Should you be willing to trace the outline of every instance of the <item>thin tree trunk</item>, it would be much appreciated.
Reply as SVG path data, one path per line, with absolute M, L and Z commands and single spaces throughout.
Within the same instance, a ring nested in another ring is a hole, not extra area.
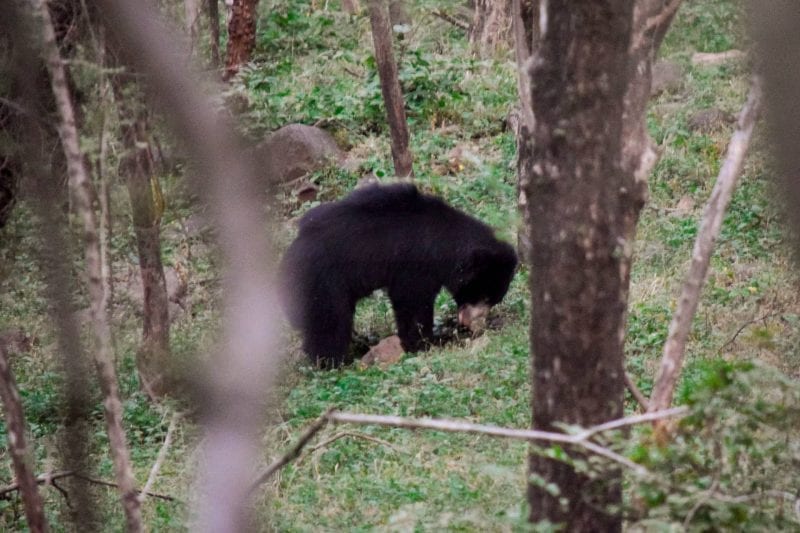
M 223 79 L 228 80 L 237 74 L 241 66 L 249 61 L 255 47 L 256 37 L 257 11 L 258 0 L 233 0 L 231 8 L 231 15 L 228 25 L 228 33 L 227 56 Z
M 143 293 L 143 330 L 142 343 L 137 353 L 137 368 L 143 390 L 154 400 L 169 392 L 169 385 L 166 373 L 170 368 L 168 295 L 161 256 L 160 223 L 162 206 L 157 205 L 155 191 L 161 190 L 152 185 L 152 180 L 158 180 L 154 175 L 145 111 L 139 111 L 135 119 L 130 122 L 130 114 L 123 112 L 127 117 L 128 125 L 123 127 L 123 136 L 128 150 L 126 170 L 126 182 L 131 203 L 132 215 L 138 251 Z M 120 106 L 126 105 L 120 100 Z
M 633 0 L 603 0 L 594 2 L 541 5 L 546 20 L 538 29 L 539 41 L 533 66 L 527 66 L 535 121 L 532 132 L 524 120 L 520 145 L 519 171 L 526 194 L 530 220 L 532 317 L 531 339 L 533 362 L 533 427 L 553 431 L 557 422 L 590 426 L 620 417 L 623 403 L 623 336 L 628 278 L 621 276 L 622 246 L 634 237 L 627 233 L 623 215 L 628 199 L 619 192 L 632 186 L 633 176 L 624 173 L 621 165 L 623 102 L 628 80 L 627 61 L 633 14 Z M 593 478 L 577 471 L 569 464 L 532 453 L 528 495 L 531 523 L 543 520 L 565 524 L 569 531 L 621 531 L 621 477 L 618 469 L 609 469 Z M 566 451 L 578 459 L 582 455 L 571 447 Z M 547 487 L 559 487 L 556 495 Z M 525 35 L 535 34 L 529 27 Z
M 142 531 L 141 513 L 122 422 L 122 405 L 120 400 L 116 373 L 113 363 L 110 327 L 103 307 L 102 264 L 99 247 L 96 216 L 92 206 L 92 186 L 80 148 L 73 107 L 67 83 L 65 69 L 60 56 L 48 10 L 42 0 L 31 0 L 34 11 L 41 19 L 41 30 L 52 88 L 61 120 L 59 131 L 67 161 L 70 187 L 75 203 L 76 210 L 83 222 L 84 228 L 85 258 L 88 275 L 92 322 L 95 340 L 95 362 L 104 399 L 104 408 L 111 452 L 117 481 L 125 513 L 128 532 Z
M 199 35 L 199 28 L 201 9 L 201 4 L 202 0 L 184 0 L 184 15 L 185 29 L 189 43 L 189 56 L 193 53 L 196 48 Z
M 647 410 L 651 412 L 670 407 L 681 371 L 688 337 L 706 277 L 715 242 L 719 234 L 724 215 L 731 198 L 746 155 L 750 140 L 759 111 L 761 98 L 761 81 L 755 78 L 746 103 L 740 114 L 737 129 L 734 133 L 729 144 L 725 160 L 705 208 L 693 249 L 691 263 L 683 284 L 677 307 L 671 321 L 658 375 L 656 379 Z M 656 426 L 663 427 L 663 423 Z
M 3 403 L 8 437 L 8 451 L 11 456 L 15 475 L 23 501 L 28 528 L 33 533 L 41 533 L 48 530 L 48 526 L 44 516 L 42 499 L 40 495 L 34 473 L 31 468 L 32 464 L 30 454 L 26 444 L 24 415 L 18 390 L 13 374 L 11 370 L 5 345 L 0 340 L 0 397 Z
M 473 19 L 470 29 L 470 42 L 482 53 L 494 50 L 500 45 L 509 43 L 511 39 L 512 0 L 475 0 L 475 6 Z
M 221 59 L 220 58 L 220 37 L 219 4 L 219 0 L 206 0 L 207 12 L 211 37 L 211 42 L 210 46 L 211 50 L 212 62 L 215 67 L 219 67 Z
M 386 109 L 392 142 L 392 154 L 395 171 L 395 175 L 399 177 L 409 177 L 413 175 L 412 163 L 413 159 L 409 147 L 409 136 L 403 96 L 398 76 L 398 71 L 392 47 L 392 34 L 389 22 L 385 0 L 369 0 L 369 6 L 370 20 L 375 50 L 375 57 L 378 68 L 383 98 Z

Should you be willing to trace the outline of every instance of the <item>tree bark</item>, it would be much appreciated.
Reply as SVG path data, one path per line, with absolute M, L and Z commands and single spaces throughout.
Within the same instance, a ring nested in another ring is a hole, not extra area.
M 531 107 L 536 113 L 532 132 L 523 120 L 520 148 L 519 170 L 526 197 L 536 200 L 527 202 L 532 247 L 530 280 L 532 299 L 531 346 L 533 361 L 533 428 L 552 431 L 556 422 L 589 426 L 620 417 L 623 403 L 623 337 L 628 278 L 622 274 L 625 250 L 634 236 L 627 231 L 624 215 L 629 199 L 622 191 L 633 187 L 633 175 L 623 172 L 621 136 L 625 95 L 628 79 L 628 48 L 632 31 L 633 0 L 604 0 L 588 3 L 539 4 L 544 13 L 533 63 L 526 67 L 531 89 Z M 530 522 L 545 520 L 566 525 L 568 531 L 621 531 L 621 481 L 619 469 L 610 469 L 593 478 L 564 463 L 532 453 L 529 460 L 533 482 L 529 484 Z M 545 488 L 549 483 L 559 487 L 558 496 Z M 566 451 L 575 457 L 582 457 L 573 447 Z M 529 26 L 527 36 L 536 33 Z
M 256 37 L 257 10 L 258 0 L 233 0 L 230 19 L 228 23 L 228 38 L 226 64 L 223 79 L 228 80 L 237 74 L 241 66 L 249 61 L 255 47 Z
M 111 453 L 129 533 L 142 531 L 141 512 L 136 490 L 125 434 L 122 424 L 122 405 L 120 399 L 116 371 L 113 365 L 113 352 L 110 327 L 103 304 L 102 266 L 97 229 L 97 218 L 92 206 L 93 189 L 80 148 L 74 111 L 64 66 L 58 48 L 52 23 L 46 5 L 40 0 L 30 0 L 34 11 L 41 20 L 40 29 L 53 93 L 60 117 L 59 132 L 67 161 L 70 188 L 75 202 L 76 211 L 82 220 L 84 229 L 85 258 L 89 281 L 89 293 L 91 305 L 91 319 L 96 343 L 94 357 L 101 388 L 104 398 L 104 410 Z
M 369 6 L 370 20 L 375 50 L 375 57 L 379 74 L 383 98 L 386 109 L 392 143 L 392 155 L 396 177 L 411 177 L 413 173 L 412 163 L 413 159 L 409 147 L 409 135 L 403 97 L 398 75 L 398 70 L 392 47 L 392 36 L 385 0 L 369 0 Z

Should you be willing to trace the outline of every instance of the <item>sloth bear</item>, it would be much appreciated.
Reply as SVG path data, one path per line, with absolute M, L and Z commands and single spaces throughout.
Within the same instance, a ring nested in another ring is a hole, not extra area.
M 517 264 L 517 257 L 511 245 L 497 239 L 489 226 L 434 197 L 420 193 L 413 184 L 373 185 L 355 191 L 341 200 L 320 205 L 310 210 L 300 219 L 298 236 L 285 253 L 279 271 L 283 303 L 291 325 L 302 332 L 304 350 L 315 364 L 326 367 L 337 367 L 344 363 L 351 337 L 356 302 L 378 289 L 386 289 L 394 311 L 398 334 L 405 350 L 411 352 L 421 350 L 432 337 L 434 301 L 443 286 L 451 293 L 459 308 L 459 318 L 462 324 L 501 301 L 507 291 Z

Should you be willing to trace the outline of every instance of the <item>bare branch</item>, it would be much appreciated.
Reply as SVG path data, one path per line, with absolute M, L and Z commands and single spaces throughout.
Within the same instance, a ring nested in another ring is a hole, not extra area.
M 627 388 L 632 395 L 644 410 L 647 411 L 649 406 L 649 402 L 646 397 L 637 386 L 630 376 L 626 371 L 623 376 Z
M 761 80 L 755 76 L 746 102 L 740 114 L 737 129 L 732 136 L 728 146 L 726 157 L 705 209 L 693 250 L 691 264 L 683 285 L 677 308 L 671 322 L 658 376 L 651 396 L 649 409 L 651 412 L 661 410 L 670 406 L 681 370 L 691 323 L 697 308 L 701 290 L 704 283 L 716 239 L 719 234 L 724 214 L 732 195 L 738 177 L 740 173 L 761 104 Z
M 65 68 L 61 58 L 49 12 L 42 0 L 29 0 L 40 21 L 44 49 L 53 92 L 60 118 L 59 132 L 67 162 L 70 189 L 76 203 L 75 207 L 83 222 L 86 266 L 88 272 L 92 322 L 96 344 L 94 353 L 95 364 L 104 398 L 104 410 L 112 457 L 125 513 L 128 531 L 135 532 L 142 530 L 140 507 L 135 490 L 135 484 L 122 422 L 122 406 L 120 401 L 116 373 L 113 363 L 111 339 L 111 333 L 104 304 L 105 299 L 102 280 L 102 261 L 97 230 L 98 225 L 92 205 L 92 184 L 81 152 L 72 101 L 67 82 Z
M 165 459 L 170 446 L 171 445 L 172 435 L 177 425 L 177 422 L 180 417 L 179 413 L 174 413 L 171 419 L 164 441 L 155 461 L 152 466 L 146 482 L 139 495 L 140 501 L 143 501 L 144 497 L 149 493 L 161 467 Z
M 299 456 L 303 448 L 328 422 L 328 417 L 332 411 L 331 408 L 313 422 L 304 432 L 293 446 L 285 453 L 280 457 L 271 463 L 256 479 L 250 487 L 251 492 L 255 490 L 277 471 L 284 466 Z
M 391 443 L 385 440 L 362 433 L 347 431 L 343 431 L 337 433 L 314 446 L 309 451 L 312 453 L 320 449 L 328 446 L 338 440 L 346 437 L 359 438 L 385 446 L 395 451 L 400 452 L 398 448 Z
M 25 435 L 25 424 L 21 401 L 15 380 L 10 367 L 5 343 L 0 342 L 0 397 L 3 403 L 8 437 L 8 451 L 11 456 L 15 475 L 22 496 L 28 527 L 32 533 L 40 533 L 49 529 L 44 515 L 42 499 L 38 491 L 35 479 L 30 467 L 28 450 Z
M 79 472 L 71 471 L 59 471 L 55 472 L 41 474 L 34 479 L 36 485 L 52 485 L 63 494 L 65 491 L 54 484 L 56 480 L 65 478 L 74 477 L 95 485 L 118 488 L 116 483 L 88 476 Z M 175 497 L 164 494 L 152 492 L 137 491 L 137 493 L 151 497 L 168 501 L 179 501 Z M 0 488 L 0 499 L 9 494 L 20 490 L 20 484 L 16 482 Z
M 372 425 L 408 429 L 423 429 L 459 433 L 467 433 L 530 441 L 541 441 L 575 445 L 631 469 L 638 475 L 643 476 L 649 473 L 647 469 L 607 448 L 590 441 L 591 437 L 599 433 L 661 419 L 684 416 L 688 412 L 688 408 L 681 407 L 662 411 L 632 416 L 611 421 L 571 434 L 508 428 L 451 420 L 409 418 L 396 416 L 359 414 L 329 410 L 313 422 L 290 449 L 261 473 L 251 487 L 253 492 L 278 470 L 299 456 L 303 448 L 317 432 L 321 430 L 327 422 Z M 346 436 L 362 438 L 396 449 L 391 443 L 371 436 L 349 432 L 340 432 L 311 448 L 312 452 L 337 440 Z

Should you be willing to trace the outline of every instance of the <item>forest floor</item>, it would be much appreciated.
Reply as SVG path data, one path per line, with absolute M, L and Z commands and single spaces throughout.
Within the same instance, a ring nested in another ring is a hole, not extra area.
M 499 531 L 523 529 L 527 460 L 525 443 L 476 436 L 382 428 L 328 426 L 315 441 L 339 437 L 287 466 L 265 485 L 256 503 L 262 530 L 299 531 L 410 530 Z M 683 5 L 659 56 L 677 65 L 679 74 L 650 104 L 649 129 L 662 154 L 650 181 L 650 197 L 638 227 L 626 351 L 626 368 L 645 394 L 650 392 L 704 203 L 710 193 L 738 112 L 750 85 L 748 60 L 737 59 L 714 65 L 694 65 L 693 53 L 747 49 L 749 42 L 736 1 L 700 0 Z M 476 338 L 462 338 L 405 358 L 386 369 L 353 366 L 332 372 L 309 368 L 290 332 L 280 390 L 268 413 L 264 436 L 264 465 L 288 447 L 309 422 L 331 406 L 354 412 L 457 419 L 520 428 L 530 425 L 529 303 L 526 268 L 520 269 L 488 332 Z M 506 49 L 481 59 L 473 53 L 462 30 L 431 14 L 431 2 L 414 3 L 414 23 L 399 47 L 400 72 L 407 103 L 418 185 L 496 227 L 499 237 L 516 243 L 515 141 L 505 122 L 517 99 L 514 54 Z M 368 172 L 388 181 L 392 162 L 366 16 L 349 17 L 331 6 L 297 0 L 261 2 L 256 59 L 228 91 L 243 102 L 242 130 L 254 139 L 287 123 L 324 124 L 356 163 L 352 171 L 331 167 L 313 175 L 322 202 L 343 196 Z M 685 403 L 695 387 L 721 362 L 753 361 L 774 368 L 788 378 L 800 378 L 800 321 L 795 274 L 771 186 L 761 126 L 722 228 L 689 343 L 686 365 L 675 401 Z M 36 262 L 30 210 L 24 204 L 2 235 L 0 254 L 0 329 L 22 329 L 34 342 L 30 351 L 13 362 L 36 451 L 37 472 L 56 467 L 58 433 L 62 430 L 55 340 L 49 324 Z M 189 311 L 174 323 L 171 342 L 176 355 L 188 361 L 211 346 L 218 324 L 218 264 L 211 236 L 196 235 L 188 240 L 181 229 L 196 210 L 178 171 L 163 179 L 168 208 L 164 216 L 164 255 L 167 266 L 181 264 L 189 273 Z M 134 303 L 122 296 L 115 307 L 114 324 L 126 426 L 137 478 L 142 483 L 161 446 L 175 404 L 153 407 L 139 390 L 134 361 L 141 320 Z M 185 530 L 197 461 L 198 427 L 188 417 L 181 420 L 153 491 L 173 495 L 180 501 L 147 500 L 143 510 L 152 531 Z M 380 294 L 359 304 L 355 330 L 362 337 L 376 340 L 395 333 L 389 300 Z M 132 228 L 118 227 L 112 240 L 116 275 L 122 280 L 137 273 Z M 93 409 L 92 448 L 96 477 L 114 478 L 98 400 Z M 278 244 L 284 248 L 295 233 L 291 221 L 314 204 L 300 204 L 288 193 L 279 195 Z M 122 515 L 113 490 L 95 486 L 108 528 L 121 529 Z M 0 499 L 0 530 L 20 529 L 19 502 Z M 49 519 L 60 525 L 67 510 L 60 494 L 49 487 L 45 492 Z M 452 323 L 456 308 L 448 294 L 441 294 L 436 305 L 437 324 Z M 0 433 L 0 480 L 11 481 L 4 433 Z M 129 210 L 123 190 L 113 197 L 119 213 Z M 637 404 L 627 396 L 626 407 L 632 413 Z M 706 122 L 697 114 L 712 109 Z

